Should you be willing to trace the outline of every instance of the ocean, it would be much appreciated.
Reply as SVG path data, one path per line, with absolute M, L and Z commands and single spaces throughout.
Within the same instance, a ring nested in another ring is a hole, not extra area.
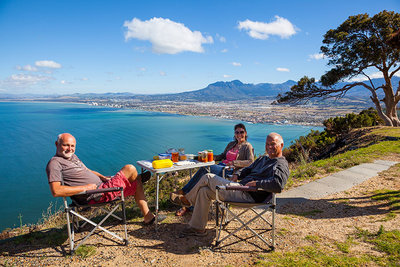
M 37 223 L 52 203 L 53 210 L 61 207 L 61 199 L 52 197 L 48 184 L 45 169 L 48 161 L 55 153 L 55 141 L 58 133 L 69 132 L 77 138 L 76 153 L 86 166 L 105 175 L 113 175 L 124 165 L 130 163 L 137 167 L 136 160 L 148 159 L 171 148 L 184 148 L 186 153 L 196 154 L 200 150 L 213 149 L 215 154 L 222 153 L 227 143 L 233 139 L 233 127 L 238 121 L 216 119 L 209 117 L 196 117 L 126 109 L 120 109 L 82 104 L 65 103 L 17 102 L 0 102 L 0 146 L 1 150 L 0 173 L 0 209 L 2 216 L 0 223 L 0 231 L 22 225 Z M 273 131 L 282 134 L 286 147 L 295 139 L 314 130 L 322 130 L 323 127 L 291 125 L 253 124 L 245 123 L 248 133 L 248 141 L 254 146 L 256 155 L 263 155 L 266 135 Z

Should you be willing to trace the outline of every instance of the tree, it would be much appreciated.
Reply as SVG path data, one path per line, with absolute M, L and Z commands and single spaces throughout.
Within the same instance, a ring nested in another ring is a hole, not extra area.
M 324 56 L 329 59 L 328 65 L 333 67 L 322 76 L 317 83 L 315 78 L 303 77 L 291 89 L 283 95 L 278 95 L 277 99 L 278 103 L 295 103 L 304 102 L 316 97 L 326 98 L 330 97 L 341 98 L 350 90 L 357 86 L 361 86 L 370 91 L 370 98 L 375 105 L 378 113 L 387 126 L 400 126 L 396 108 L 400 99 L 400 82 L 395 93 L 391 79 L 400 69 L 399 63 L 400 53 L 400 48 L 396 42 L 396 32 L 400 27 L 400 14 L 385 10 L 371 17 L 366 14 L 351 16 L 336 29 L 331 29 L 324 35 L 323 44 L 320 49 Z M 372 80 L 371 76 L 366 73 L 372 70 L 381 73 L 385 82 L 377 87 Z M 351 82 L 352 78 L 360 75 L 366 77 L 365 81 Z M 378 96 L 379 90 L 383 90 L 384 96 L 381 100 Z M 347 82 L 342 86 L 338 86 L 338 82 Z

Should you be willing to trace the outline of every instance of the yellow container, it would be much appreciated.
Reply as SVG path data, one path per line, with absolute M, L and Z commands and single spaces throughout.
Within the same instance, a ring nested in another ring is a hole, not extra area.
M 154 160 L 152 163 L 153 168 L 155 169 L 168 168 L 173 166 L 173 162 L 169 159 L 163 159 L 161 160 Z

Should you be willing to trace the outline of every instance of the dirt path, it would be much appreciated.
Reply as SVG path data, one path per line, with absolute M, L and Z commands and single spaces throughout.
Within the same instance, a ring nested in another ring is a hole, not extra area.
M 159 230 L 155 231 L 154 226 L 143 227 L 140 222 L 133 222 L 128 224 L 128 232 L 131 243 L 127 246 L 120 246 L 111 241 L 100 236 L 90 238 L 88 244 L 95 246 L 95 255 L 84 258 L 77 256 L 65 256 L 63 250 L 68 250 L 65 235 L 61 245 L 49 245 L 44 241 L 36 240 L 29 244 L 28 234 L 25 239 L 18 239 L 12 242 L 0 243 L 0 263 L 4 266 L 68 266 L 112 266 L 117 265 L 128 266 L 153 266 L 161 264 L 165 266 L 183 266 L 194 265 L 201 266 L 250 265 L 257 261 L 260 254 L 269 253 L 261 250 L 262 245 L 256 240 L 252 239 L 248 242 L 240 242 L 236 243 L 228 242 L 229 246 L 214 250 L 209 247 L 215 237 L 214 222 L 211 215 L 208 227 L 208 236 L 200 238 L 178 238 L 179 231 L 183 229 L 184 223 L 189 219 L 190 215 L 180 218 L 170 213 L 168 218 L 159 226 Z M 277 216 L 277 252 L 293 251 L 302 246 L 312 245 L 317 239 L 320 245 L 330 249 L 335 242 L 345 242 L 348 236 L 352 234 L 359 228 L 373 232 L 377 232 L 382 225 L 387 230 L 399 229 L 400 217 L 398 213 L 393 219 L 386 219 L 390 209 L 386 201 L 375 201 L 370 198 L 380 189 L 400 190 L 400 163 L 388 170 L 346 191 L 331 195 L 322 199 L 308 201 L 297 205 L 286 205 Z M 350 253 L 356 255 L 367 253 L 374 255 L 380 254 L 364 243 L 358 243 L 351 247 Z M 44 235 L 54 235 L 58 233 L 54 230 Z M 246 236 L 247 232 L 242 230 L 241 235 Z

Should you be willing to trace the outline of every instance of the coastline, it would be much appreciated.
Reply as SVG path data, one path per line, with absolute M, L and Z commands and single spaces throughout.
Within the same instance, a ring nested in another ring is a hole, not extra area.
M 61 103 L 84 104 L 95 106 L 102 106 L 120 109 L 133 109 L 142 111 L 157 112 L 180 115 L 189 116 L 209 117 L 217 119 L 230 120 L 239 120 L 245 122 L 254 124 L 259 123 L 263 124 L 286 125 L 322 126 L 325 119 L 331 117 L 342 116 L 348 113 L 357 113 L 366 108 L 364 105 L 353 104 L 335 105 L 331 104 L 321 105 L 274 105 L 269 101 L 264 100 L 217 102 L 190 102 L 168 101 L 137 101 L 118 99 L 79 99 L 63 98 L 61 99 L 20 99 L 0 100 L 2 102 L 38 102 Z
M 205 116 L 218 119 L 231 120 L 238 120 L 250 123 L 261 123 L 279 125 L 323 126 L 323 122 L 326 118 L 340 116 L 353 112 L 357 113 L 366 108 L 358 105 L 347 105 L 343 107 L 336 107 L 328 106 L 324 107 L 313 105 L 298 105 L 294 106 L 288 105 L 274 105 L 265 101 L 257 101 L 245 102 L 241 101 L 221 102 L 183 102 L 171 101 L 153 102 L 149 101 L 143 102 L 138 102 L 99 100 L 87 100 L 83 103 L 96 106 L 104 106 L 116 108 L 123 108 L 182 115 L 189 116 Z

